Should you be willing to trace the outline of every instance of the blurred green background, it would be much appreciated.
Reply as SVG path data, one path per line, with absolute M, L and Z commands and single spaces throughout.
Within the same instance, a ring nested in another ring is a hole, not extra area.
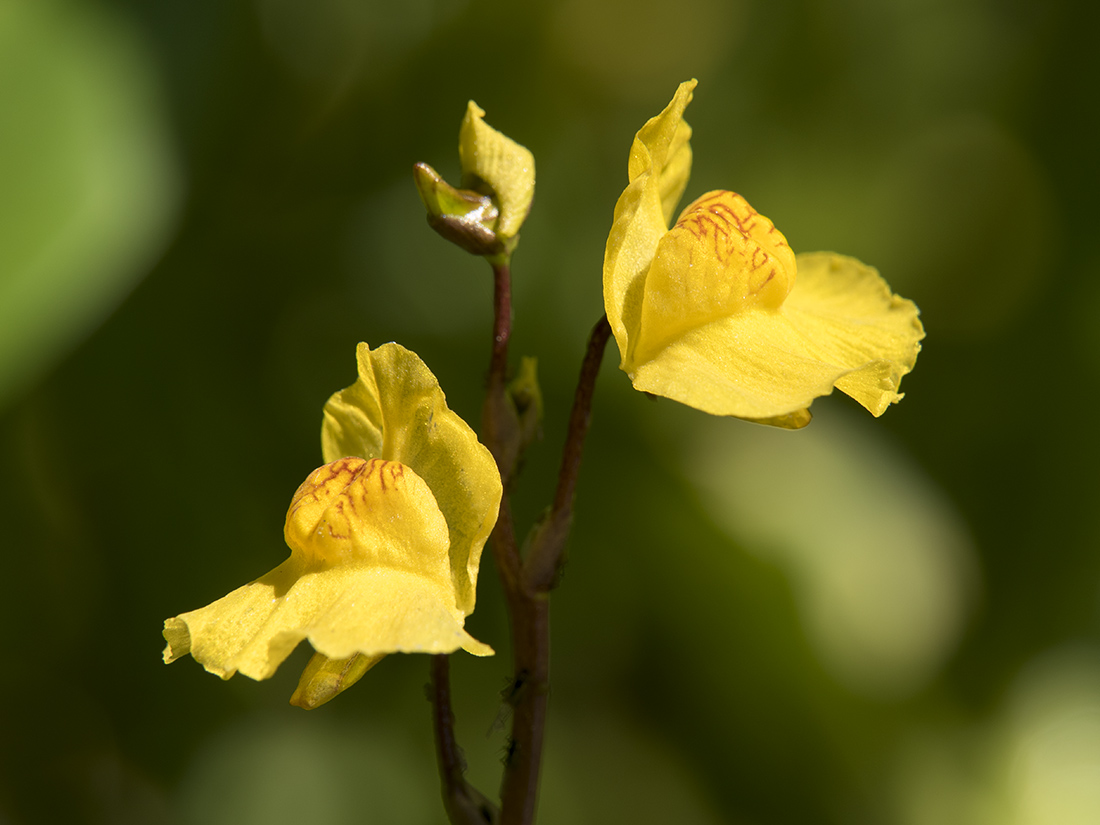
M 694 75 L 695 171 L 684 202 L 712 188 L 734 188 L 778 225 L 796 250 L 830 249 L 863 258 L 921 307 L 928 337 L 903 402 L 876 421 L 842 395 L 818 401 L 810 428 L 794 434 L 708 416 L 633 392 L 611 346 L 601 376 L 566 577 L 553 602 L 553 695 L 541 823 L 735 823 L 739 825 L 1075 825 L 1100 821 L 1100 531 L 1096 528 L 1100 281 L 1095 34 L 1085 3 L 1062 0 L 608 0 L 315 0 L 0 0 L 0 503 L 4 592 L 0 604 L 0 823 L 441 823 L 422 657 L 391 657 L 332 705 L 307 713 L 286 704 L 309 651 L 299 649 L 270 682 L 214 679 L 188 658 L 168 668 L 160 662 L 162 620 L 211 601 L 283 560 L 282 519 L 293 490 L 319 462 L 320 407 L 355 378 L 354 344 L 399 341 L 424 357 L 460 414 L 476 424 L 489 347 L 489 270 L 429 232 L 410 175 L 415 160 L 457 179 L 457 128 L 469 97 L 537 157 L 537 198 L 515 259 L 515 355 L 537 354 L 546 398 L 545 439 L 530 452 L 515 509 L 524 524 L 548 501 L 583 341 L 603 309 L 599 268 L 633 133 Z M 471 632 L 501 652 L 494 660 L 454 657 L 459 733 L 475 784 L 494 793 L 505 743 L 506 625 L 491 561 L 485 563 Z

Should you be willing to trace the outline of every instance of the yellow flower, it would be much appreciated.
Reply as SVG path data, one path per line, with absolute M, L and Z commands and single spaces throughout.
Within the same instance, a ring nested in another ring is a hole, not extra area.
M 464 631 L 465 617 L 473 610 L 480 553 L 496 519 L 502 488 L 494 460 L 470 429 L 447 405 L 435 377 L 415 354 L 393 343 L 372 351 L 363 343 L 357 349 L 359 380 L 332 397 L 326 405 L 321 444 L 327 464 L 311 473 L 295 494 L 287 514 L 284 534 L 292 555 L 271 572 L 206 607 L 165 621 L 166 663 L 189 653 L 209 671 L 227 679 L 238 671 L 254 679 L 269 678 L 300 641 L 306 638 L 318 652 L 303 678 L 294 702 L 312 708 L 350 685 L 384 655 L 394 652 L 448 653 L 461 648 L 476 655 L 491 655 L 493 650 Z
M 621 367 L 640 391 L 668 397 L 713 414 L 735 416 L 779 426 L 798 427 L 808 423 L 811 400 L 839 388 L 877 416 L 903 396 L 898 391 L 901 378 L 914 367 L 924 333 L 915 304 L 892 293 L 877 271 L 850 257 L 825 252 L 794 255 L 782 234 L 737 193 L 710 191 L 688 206 L 669 230 L 668 223 L 687 183 L 691 168 L 690 128 L 682 118 L 696 81 L 682 83 L 668 107 L 638 132 L 629 155 L 629 184 L 616 205 L 604 261 L 604 296 L 608 319 L 620 349 Z

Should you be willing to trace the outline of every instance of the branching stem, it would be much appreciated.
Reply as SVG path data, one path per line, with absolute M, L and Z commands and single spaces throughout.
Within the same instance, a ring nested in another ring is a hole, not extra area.
M 510 505 L 510 490 L 515 459 L 514 416 L 507 393 L 508 350 L 512 325 L 510 265 L 507 259 L 490 260 L 494 275 L 494 310 L 493 339 L 483 417 L 483 438 L 498 464 L 504 488 L 498 519 L 490 539 L 507 603 L 512 632 L 514 675 L 506 700 L 512 708 L 512 728 L 501 789 L 500 825 L 530 825 L 534 822 L 549 695 L 549 593 L 555 582 L 569 530 L 584 441 L 590 424 L 594 386 L 610 331 L 605 315 L 592 330 L 574 399 L 556 491 L 548 520 L 537 530 L 526 563 L 520 557 Z M 453 719 L 447 686 L 446 657 L 434 657 L 433 668 L 433 699 L 444 800 L 469 800 L 472 789 L 463 780 L 453 733 Z M 447 808 L 453 822 L 460 815 Z
M 556 582 L 572 520 L 574 500 L 585 439 L 591 423 L 591 410 L 596 380 L 611 330 L 605 314 L 596 324 L 591 332 L 575 393 L 554 500 L 548 519 L 533 544 L 523 567 L 525 589 L 537 593 L 549 592 Z

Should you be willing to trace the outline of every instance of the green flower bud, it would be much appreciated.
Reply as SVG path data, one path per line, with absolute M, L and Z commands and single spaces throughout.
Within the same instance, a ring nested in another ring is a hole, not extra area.
M 414 179 L 419 193 L 428 213 L 427 217 L 429 225 L 443 237 L 472 254 L 483 256 L 499 254 L 504 251 L 504 243 L 494 231 L 498 221 L 499 213 L 491 198 L 470 190 L 457 189 L 449 184 L 427 164 L 417 163 L 414 167 Z

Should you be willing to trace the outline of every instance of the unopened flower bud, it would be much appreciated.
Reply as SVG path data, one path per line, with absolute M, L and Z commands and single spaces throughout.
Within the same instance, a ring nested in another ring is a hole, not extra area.
M 472 254 L 482 256 L 500 254 L 504 249 L 504 243 L 494 231 L 499 217 L 499 211 L 490 197 L 471 190 L 458 189 L 450 185 L 431 167 L 422 162 L 414 165 L 414 179 L 421 198 L 427 210 L 428 223 L 438 234 Z

